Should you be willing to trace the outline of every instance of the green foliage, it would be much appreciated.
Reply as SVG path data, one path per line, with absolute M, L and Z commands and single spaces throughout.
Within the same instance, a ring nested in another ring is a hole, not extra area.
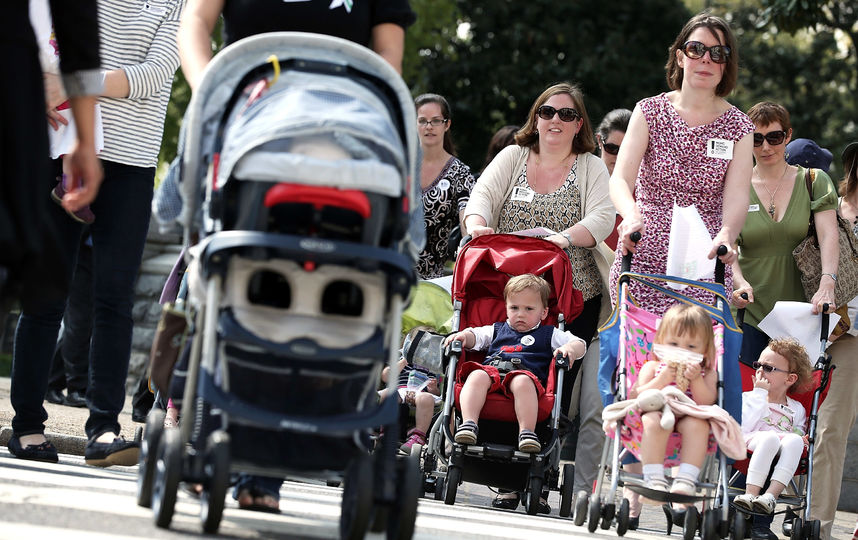
M 476 169 L 480 169 L 487 144 L 494 131 L 505 124 L 522 124 L 533 101 L 546 86 L 561 80 L 577 82 L 582 86 L 591 123 L 598 124 L 605 112 L 618 107 L 632 108 L 639 99 L 666 89 L 663 67 L 668 46 L 690 15 L 682 3 L 675 0 L 608 3 L 592 0 L 559 3 L 552 0 L 494 0 L 490 2 L 467 0 L 411 2 L 421 21 L 432 18 L 422 11 L 430 7 L 440 23 L 436 25 L 434 19 L 426 23 L 432 29 L 424 34 L 420 29 L 409 29 L 407 41 L 419 43 L 420 66 L 406 72 L 406 80 L 416 94 L 428 91 L 437 92 L 448 98 L 453 109 L 453 131 L 461 159 Z M 461 28 L 469 31 L 463 36 L 458 36 L 451 17 L 458 17 Z M 434 33 L 437 44 L 427 46 L 428 39 Z M 455 5 L 456 11 L 440 4 Z

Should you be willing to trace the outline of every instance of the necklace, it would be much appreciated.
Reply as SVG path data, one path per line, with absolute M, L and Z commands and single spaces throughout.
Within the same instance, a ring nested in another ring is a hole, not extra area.
M 778 178 L 777 185 L 773 192 L 769 189 L 765 182 L 760 175 L 756 167 L 752 170 L 759 180 L 760 180 L 761 184 L 770 196 L 770 202 L 767 210 L 773 220 L 774 218 L 776 208 L 774 203 L 775 197 L 782 183 L 782 179 L 789 165 L 786 161 L 784 164 L 784 168 Z

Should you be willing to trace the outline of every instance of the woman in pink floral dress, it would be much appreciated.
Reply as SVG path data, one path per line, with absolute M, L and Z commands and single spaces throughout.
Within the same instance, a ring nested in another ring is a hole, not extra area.
M 665 274 L 673 206 L 696 206 L 712 239 L 711 246 L 700 246 L 713 258 L 719 245 L 726 245 L 731 249 L 720 258 L 727 266 L 727 289 L 731 287 L 730 264 L 736 260 L 735 241 L 744 223 L 748 207 L 752 159 L 752 134 L 754 126 L 747 116 L 724 99 L 734 88 L 737 76 L 738 57 L 735 37 L 724 19 L 703 13 L 696 16 L 687 23 L 671 47 L 666 68 L 668 83 L 672 91 L 642 100 L 636 106 L 610 182 L 610 198 L 623 218 L 615 263 L 611 271 L 611 294 L 613 304 L 618 300 L 616 286 L 622 255 L 628 251 L 633 252 L 632 271 Z M 651 289 L 632 283 L 631 291 L 638 305 L 660 316 L 672 303 L 670 299 Z M 694 290 L 687 293 L 709 303 L 706 293 Z M 643 236 L 636 246 L 630 239 L 630 234 L 638 230 Z

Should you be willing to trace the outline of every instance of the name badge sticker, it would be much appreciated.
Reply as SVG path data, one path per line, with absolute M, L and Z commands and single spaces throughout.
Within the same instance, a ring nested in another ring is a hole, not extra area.
M 449 180 L 445 179 L 443 179 L 438 182 L 437 187 L 441 190 L 447 191 L 450 187 L 450 183 Z
M 531 335 L 526 335 L 522 337 L 520 341 L 523 345 L 528 346 L 533 345 L 535 342 L 535 338 Z
M 527 187 L 517 186 L 513 188 L 511 196 L 511 200 L 514 201 L 532 202 L 534 195 L 534 191 Z
M 750 204 L 748 210 L 748 212 L 755 212 L 759 211 L 759 204 Z
M 722 139 L 714 138 L 707 141 L 707 157 L 723 159 L 732 159 L 733 155 L 733 148 L 734 144 L 733 141 Z

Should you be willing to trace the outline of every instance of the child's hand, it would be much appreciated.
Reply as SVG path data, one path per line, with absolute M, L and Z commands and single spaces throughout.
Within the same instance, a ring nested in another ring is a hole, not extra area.
M 586 347 L 584 343 L 576 339 L 568 342 L 555 350 L 552 356 L 557 356 L 558 353 L 570 361 L 570 365 L 575 361 L 583 356 L 586 351 Z
M 407 366 L 407 361 L 405 358 L 401 358 L 398 362 L 398 368 L 400 372 Z
M 755 372 L 753 378 L 754 384 L 754 388 L 763 388 L 768 391 L 771 386 L 768 380 L 765 379 L 759 372 Z
M 702 370 L 701 364 L 696 363 L 686 364 L 684 372 L 685 376 L 688 381 L 692 381 L 696 379 L 701 376 Z
M 472 348 L 474 344 L 476 339 L 473 333 L 468 330 L 464 330 L 448 336 L 444 340 L 443 344 L 445 347 L 454 341 L 458 341 L 462 343 L 464 348 Z
M 662 388 L 672 383 L 676 380 L 676 369 L 675 364 L 667 363 L 659 374 L 654 380 L 656 381 L 660 388 Z
M 426 391 L 432 394 L 436 395 L 440 395 L 440 390 L 437 379 L 433 377 L 434 378 L 430 378 L 425 388 Z

